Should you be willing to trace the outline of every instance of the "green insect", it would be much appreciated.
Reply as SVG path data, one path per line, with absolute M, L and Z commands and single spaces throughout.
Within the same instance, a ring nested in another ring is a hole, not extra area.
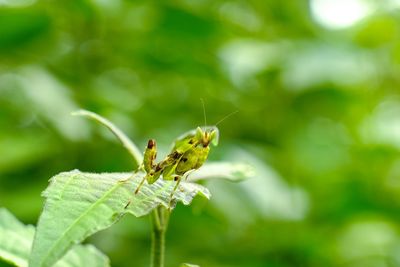
M 209 127 L 199 128 L 186 133 L 177 139 L 170 153 L 163 160 L 156 164 L 155 161 L 157 153 L 156 142 L 152 139 L 149 140 L 144 153 L 143 168 L 145 170 L 146 174 L 134 193 L 137 194 L 145 181 L 151 184 L 157 181 L 161 176 L 165 180 L 173 180 L 178 181 L 170 197 L 172 197 L 183 177 L 192 171 L 201 167 L 207 159 L 210 151 L 210 144 L 217 145 L 219 138 L 219 129 L 215 126 L 211 126 Z

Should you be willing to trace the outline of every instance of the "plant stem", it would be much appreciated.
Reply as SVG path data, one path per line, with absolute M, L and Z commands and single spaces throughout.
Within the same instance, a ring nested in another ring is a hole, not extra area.
M 159 207 L 154 209 L 151 215 L 152 226 L 151 245 L 151 267 L 164 267 L 165 245 L 165 234 L 167 229 L 169 218 L 169 211 L 163 207 Z

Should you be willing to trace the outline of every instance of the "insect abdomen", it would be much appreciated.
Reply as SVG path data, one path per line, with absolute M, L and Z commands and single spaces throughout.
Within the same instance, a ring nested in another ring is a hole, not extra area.
M 183 155 L 176 168 L 176 174 L 181 175 L 182 175 L 188 171 L 191 170 L 200 168 L 203 165 L 207 158 L 209 153 L 209 147 L 203 147 L 200 145 L 196 147 L 195 147 L 191 150 L 188 151 Z

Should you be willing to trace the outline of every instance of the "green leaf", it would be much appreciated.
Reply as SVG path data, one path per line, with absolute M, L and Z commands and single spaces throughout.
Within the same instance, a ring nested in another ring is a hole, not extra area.
M 248 164 L 243 163 L 225 162 L 214 162 L 210 163 L 206 163 L 198 170 L 192 173 L 194 174 L 189 175 L 188 180 L 192 182 L 205 179 L 225 179 L 236 182 L 255 176 L 255 171 L 254 167 Z
M 179 266 L 181 267 L 201 267 L 198 265 L 186 263 L 184 263 Z
M 5 260 L 18 266 L 27 266 L 27 260 L 29 257 L 30 251 L 35 230 L 33 226 L 29 225 L 25 226 L 20 222 L 10 213 L 6 209 L 2 208 L 0 210 L 0 258 Z
M 176 182 L 159 179 L 156 183 L 149 185 L 145 183 L 137 195 L 133 193 L 144 176 L 144 172 L 130 173 L 105 173 L 101 174 L 85 173 L 75 170 L 68 172 L 60 173 L 52 178 L 49 186 L 42 195 L 46 198 L 44 209 L 40 217 L 33 245 L 30 261 L 30 267 L 39 267 L 50 266 L 58 260 L 73 244 L 77 244 L 92 234 L 108 227 L 117 221 L 125 213 L 130 213 L 136 216 L 144 216 L 160 205 L 169 207 L 171 194 Z M 181 202 L 188 206 L 195 195 L 199 194 L 209 198 L 210 194 L 206 188 L 197 184 L 182 182 L 174 197 L 173 202 Z
M 94 120 L 108 128 L 120 141 L 122 144 L 127 150 L 139 166 L 142 163 L 143 159 L 142 153 L 134 143 L 116 126 L 111 122 L 103 117 L 93 112 L 85 110 L 78 110 L 80 111 L 73 112 L 72 115 L 77 116 L 84 116 Z
M 9 212 L 5 208 L 0 208 L 0 258 L 10 263 L 20 267 L 24 267 L 28 266 L 28 260 L 35 231 L 34 227 L 30 225 L 24 225 L 20 222 Z M 89 266 L 98 267 L 105 267 L 109 266 L 109 262 L 108 258 L 93 246 L 89 245 L 81 246 L 83 245 L 78 245 L 71 250 L 59 261 L 53 266 L 58 267 L 85 267 Z

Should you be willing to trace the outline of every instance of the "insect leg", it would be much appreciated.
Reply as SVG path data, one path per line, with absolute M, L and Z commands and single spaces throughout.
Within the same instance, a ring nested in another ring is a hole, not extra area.
M 176 191 L 182 179 L 182 176 L 175 176 L 174 180 L 176 181 L 176 184 L 172 192 L 171 191 L 171 195 L 170 196 L 172 201 L 173 196 Z
M 145 150 L 143 160 L 143 164 L 144 170 L 148 173 L 152 170 L 154 169 L 155 165 L 154 161 L 155 161 L 157 153 L 156 142 L 154 139 L 150 139 Z
M 150 139 L 148 142 L 147 146 L 144 153 L 143 163 L 142 165 L 146 173 L 142 180 L 139 184 L 135 191 L 135 194 L 137 194 L 146 179 L 149 180 L 149 176 L 154 173 L 154 169 L 156 165 L 154 163 L 157 153 L 156 147 L 156 143 L 154 139 Z
M 177 182 L 170 195 L 170 206 L 171 206 L 173 199 L 173 197 L 180 184 L 180 183 L 183 179 L 186 180 L 187 180 L 188 176 L 195 170 L 190 170 L 188 171 L 182 175 L 176 175 L 174 178 L 175 181 Z
M 144 176 L 138 186 L 135 191 L 135 194 L 138 194 L 140 189 L 145 181 L 146 180 L 146 176 Z
M 173 197 L 181 181 L 182 176 L 175 175 L 174 179 L 176 182 L 176 184 L 171 193 L 170 196 L 169 207 L 168 209 L 170 212 L 173 204 Z

